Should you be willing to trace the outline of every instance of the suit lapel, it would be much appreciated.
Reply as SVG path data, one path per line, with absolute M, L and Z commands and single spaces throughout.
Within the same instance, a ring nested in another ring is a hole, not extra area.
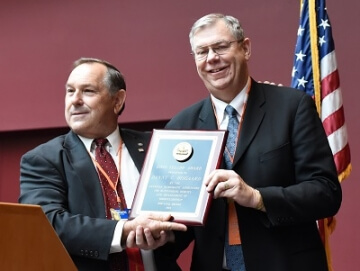
M 120 131 L 121 137 L 125 144 L 127 149 L 139 172 L 141 172 L 142 166 L 145 158 L 146 150 L 147 150 L 151 134 L 152 133 L 136 133 L 136 132 L 125 129 L 120 129 Z
M 105 217 L 105 208 L 104 199 L 102 194 L 102 190 L 100 186 L 99 179 L 97 172 L 89 155 L 80 139 L 71 131 L 70 131 L 65 139 L 64 145 L 65 151 L 69 160 L 69 164 L 67 166 L 72 168 L 71 174 L 75 175 L 74 181 L 78 181 L 82 182 L 82 186 L 88 196 L 87 199 L 82 199 L 88 201 L 85 203 L 89 206 L 96 217 Z
M 265 103 L 265 99 L 261 86 L 254 81 L 252 81 L 252 85 L 248 100 L 247 108 L 245 113 L 241 131 L 234 159 L 234 165 L 237 163 L 249 145 L 254 137 L 264 117 L 265 113 L 261 106 Z M 199 115 L 198 122 L 196 129 L 202 130 L 214 130 L 218 129 L 216 118 L 214 114 L 210 96 L 209 98 L 205 100 L 202 108 Z
M 199 117 L 199 124 L 197 127 L 197 129 L 202 130 L 217 130 L 218 128 L 217 122 L 214 113 L 212 104 L 211 99 L 209 96 L 204 102 L 204 104 L 200 112 Z
M 91 210 L 95 217 L 101 217 L 105 218 L 105 205 L 97 171 L 93 165 L 93 162 L 83 144 L 76 134 L 75 135 L 71 130 L 67 135 L 64 142 L 64 149 L 69 162 L 69 163 L 65 166 L 69 173 L 73 175 L 73 180 L 81 182 L 82 186 L 86 193 L 87 197 L 84 202 Z M 149 141 L 150 133 L 146 135 L 142 133 L 133 133 L 125 129 L 121 129 L 121 135 L 136 166 L 140 173 Z
M 252 85 L 248 100 L 246 109 L 240 134 L 240 138 L 239 138 L 234 159 L 234 165 L 237 163 L 249 145 L 254 137 L 264 117 L 265 113 L 261 106 L 266 102 L 262 90 L 256 82 L 252 81 Z

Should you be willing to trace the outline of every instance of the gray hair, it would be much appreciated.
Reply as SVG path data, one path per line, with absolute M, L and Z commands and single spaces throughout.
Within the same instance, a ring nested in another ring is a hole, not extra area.
M 211 25 L 215 24 L 218 20 L 223 20 L 226 25 L 233 35 L 236 40 L 240 41 L 244 39 L 244 31 L 239 21 L 235 17 L 218 13 L 213 13 L 204 16 L 197 20 L 193 25 L 189 34 L 189 38 L 192 51 L 194 50 L 193 45 L 193 40 L 195 33 L 199 30 Z

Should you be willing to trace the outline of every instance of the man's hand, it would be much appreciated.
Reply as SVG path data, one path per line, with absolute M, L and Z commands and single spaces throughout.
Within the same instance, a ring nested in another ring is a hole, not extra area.
M 225 197 L 233 200 L 240 205 L 243 206 L 257 209 L 258 210 L 265 211 L 260 192 L 247 184 L 236 172 L 232 170 L 218 169 L 211 172 L 207 178 L 204 183 L 208 192 L 213 192 L 214 198 Z
M 155 249 L 165 244 L 170 241 L 174 241 L 174 235 L 173 231 L 161 231 L 158 238 L 154 238 L 153 234 L 151 233 L 150 229 L 146 228 L 145 229 L 141 226 L 137 226 L 136 231 L 136 232 L 132 231 L 130 232 L 126 241 L 126 246 L 131 248 L 134 247 L 147 250 L 151 249 Z
M 127 221 L 124 225 L 122 239 L 122 244 L 126 244 L 127 247 L 137 247 L 143 249 L 154 249 L 165 244 L 166 242 L 170 241 L 174 241 L 174 235 L 172 231 L 176 230 L 179 231 L 186 231 L 187 227 L 181 223 L 171 222 L 172 218 L 170 214 L 166 215 L 152 214 L 148 214 L 144 215 L 141 215 L 132 220 Z
M 276 85 L 274 82 L 267 81 L 263 81 L 262 83 L 262 81 L 258 81 L 258 83 L 270 84 L 271 85 Z M 284 85 L 280 83 L 278 84 L 277 85 L 278 86 L 282 86 Z

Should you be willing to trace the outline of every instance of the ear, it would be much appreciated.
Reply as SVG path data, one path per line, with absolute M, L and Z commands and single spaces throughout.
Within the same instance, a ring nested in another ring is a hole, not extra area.
M 248 60 L 250 59 L 251 53 L 251 42 L 249 38 L 245 38 L 243 42 L 242 41 L 242 46 L 244 50 L 245 59 Z
M 126 91 L 124 89 L 120 89 L 115 95 L 114 113 L 117 114 L 118 114 L 123 107 L 126 99 Z

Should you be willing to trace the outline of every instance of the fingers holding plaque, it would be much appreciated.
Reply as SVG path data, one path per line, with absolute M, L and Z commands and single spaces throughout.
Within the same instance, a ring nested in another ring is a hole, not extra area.
M 141 174 L 136 194 L 133 203 L 130 216 L 132 218 L 144 213 L 171 213 L 175 221 L 190 225 L 203 225 L 206 219 L 207 213 L 211 200 L 210 194 L 206 190 L 203 184 L 204 179 L 210 172 L 219 167 L 221 162 L 226 138 L 226 131 L 217 130 L 213 131 L 183 130 L 163 130 L 155 129 L 152 136 Z

